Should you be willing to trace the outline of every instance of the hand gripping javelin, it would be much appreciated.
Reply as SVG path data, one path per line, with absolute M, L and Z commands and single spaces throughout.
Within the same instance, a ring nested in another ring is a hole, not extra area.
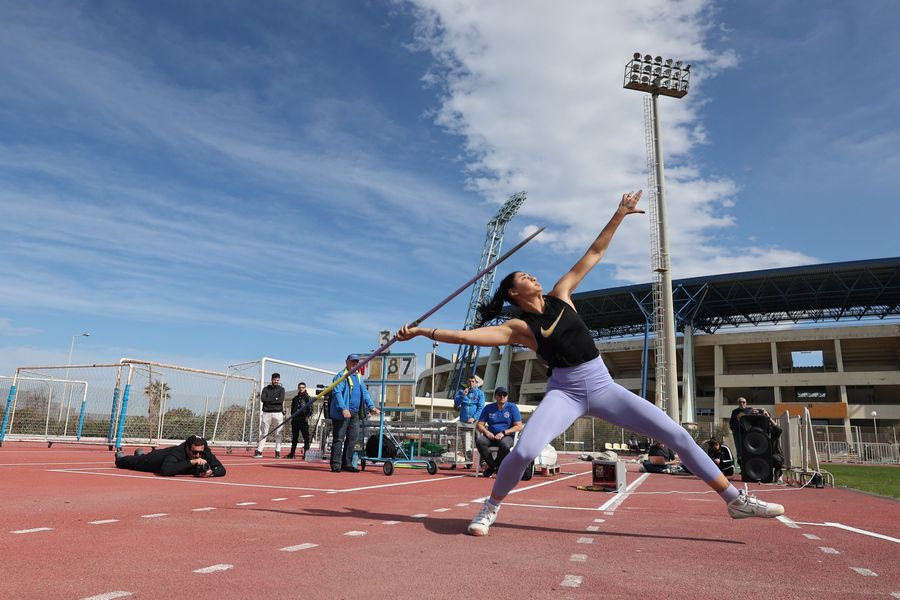
M 498 258 L 453 292 L 442 301 L 415 320 L 408 324 L 416 328 L 426 319 L 449 302 L 473 283 L 500 264 L 542 232 L 545 228 L 541 227 L 521 241 L 515 246 Z M 355 373 L 373 359 L 381 354 L 398 340 L 396 333 L 393 337 L 347 372 L 340 378 L 304 403 L 300 408 L 289 416 L 280 424 L 267 433 L 267 437 L 281 428 L 290 420 L 303 412 L 315 401 L 330 392 L 339 384 L 351 375 Z

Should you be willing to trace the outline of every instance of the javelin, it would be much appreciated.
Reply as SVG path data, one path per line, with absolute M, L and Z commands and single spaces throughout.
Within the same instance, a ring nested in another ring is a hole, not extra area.
M 473 283 L 500 264 L 542 232 L 545 228 L 541 227 L 486 267 L 435 306 L 408 325 L 415 327 L 448 303 Z M 280 424 L 267 433 L 267 437 L 282 427 L 290 420 L 304 411 L 317 399 L 332 391 L 336 386 L 355 373 L 376 357 L 381 354 L 397 341 L 397 333 L 391 339 L 369 355 L 355 366 L 349 370 L 341 377 L 305 403 Z

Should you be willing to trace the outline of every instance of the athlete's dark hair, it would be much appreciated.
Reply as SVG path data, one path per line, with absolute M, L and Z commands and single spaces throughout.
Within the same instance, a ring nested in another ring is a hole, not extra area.
M 479 306 L 478 311 L 481 324 L 491 321 L 501 314 L 503 308 L 504 302 L 514 303 L 509 296 L 510 289 L 514 286 L 515 276 L 519 271 L 516 271 L 509 274 L 502 279 L 497 290 L 491 299 Z

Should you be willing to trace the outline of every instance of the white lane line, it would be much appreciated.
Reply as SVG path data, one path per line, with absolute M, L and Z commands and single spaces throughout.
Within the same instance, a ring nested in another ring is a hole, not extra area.
M 830 554 L 836 554 L 834 555 L 840 554 L 840 552 L 834 548 L 830 547 L 828 547 L 820 546 L 819 548 L 823 553 Z
M 891 596 L 894 598 L 900 599 L 900 591 L 896 591 L 891 593 Z
M 605 521 L 605 519 L 599 518 L 595 518 L 593 521 L 596 523 L 604 523 Z
M 524 487 L 514 489 L 508 494 L 510 495 L 557 483 L 576 477 L 592 473 L 592 470 L 579 473 L 575 473 L 567 476 L 554 479 L 541 483 Z M 490 496 L 484 496 L 470 501 L 474 503 L 480 503 L 487 499 Z
M 465 507 L 469 506 L 469 503 L 459 503 L 454 506 L 458 507 Z
M 314 494 L 307 494 L 299 496 L 299 498 L 309 498 L 314 497 Z
M 544 505 L 520 503 L 503 502 L 503 506 L 514 506 L 536 508 L 566 510 L 573 510 L 597 512 L 600 509 L 592 507 L 576 507 L 553 505 Z
M 131 592 L 123 591 L 115 591 L 88 597 L 83 598 L 80 600 L 112 600 L 133 595 Z
M 193 570 L 194 573 L 205 574 L 229 570 L 233 568 L 233 565 L 229 564 L 217 564 L 211 566 L 197 569 Z
M 804 533 L 803 536 L 808 539 L 813 540 L 820 540 L 822 539 L 818 536 L 814 534 Z
M 289 552 L 294 552 L 314 548 L 318 546 L 318 544 L 310 543 L 304 543 L 298 545 L 281 548 L 280 551 Z
M 88 524 L 95 525 L 107 524 L 116 522 L 120 522 L 119 521 L 118 519 L 106 519 L 104 520 L 100 520 L 92 521 L 88 522 Z
M 449 508 L 437 508 L 439 509 L 434 509 L 433 512 L 446 512 L 450 510 Z
M 790 528 L 800 528 L 800 526 L 796 524 L 797 523 L 785 515 L 781 515 L 776 517 L 777 520 L 781 522 L 785 525 Z
M 368 533 L 366 531 L 362 531 L 352 530 L 354 531 L 349 531 L 344 533 L 345 536 L 355 537 L 359 537 L 364 536 Z
M 587 560 L 587 555 L 585 554 L 572 554 L 570 557 L 570 561 L 573 562 L 586 562 Z
M 574 575 L 566 574 L 563 581 L 559 584 L 563 587 L 577 588 L 581 586 L 584 577 Z
M 335 490 L 335 493 L 342 493 L 392 487 L 440 482 L 463 478 L 466 475 L 456 475 L 458 476 L 445 477 L 438 479 L 425 479 L 395 483 L 366 486 L 337 490 Z
M 586 529 L 586 531 L 592 532 L 596 532 L 600 530 L 600 527 L 595 525 L 591 525 L 593 526 L 588 526 Z
M 605 514 L 610 515 L 614 514 L 614 510 L 625 501 L 632 492 L 640 486 L 649 475 L 649 473 L 644 473 L 628 486 L 627 486 L 624 492 L 614 494 L 614 497 L 599 507 L 599 509 L 605 511 Z
M 859 574 L 863 576 L 870 576 L 877 577 L 877 573 L 866 568 L 858 567 L 849 567 L 855 571 Z
M 246 501 L 248 502 L 242 502 L 234 504 L 237 506 L 246 506 L 255 505 L 256 503 L 257 502 Z
M 157 518 L 161 517 L 168 516 L 168 513 L 155 513 L 151 514 L 141 515 L 142 518 Z
M 386 521 L 382 522 L 382 525 L 395 525 L 400 523 L 400 521 Z
M 411 515 L 411 518 L 423 518 L 428 516 L 428 515 L 424 513 L 419 513 L 421 514 L 417 514 Z
M 795 522 L 800 525 L 805 525 L 831 527 L 873 537 L 900 544 L 900 539 L 870 531 L 857 528 L 834 522 L 817 523 L 813 522 Z
M 194 512 L 204 512 L 216 510 L 216 508 L 214 507 L 198 507 L 200 508 L 195 508 L 191 510 Z
M 609 516 L 613 516 L 614 515 L 614 511 L 604 511 L 604 515 L 605 514 Z
M 590 537 L 581 537 L 577 539 L 577 543 L 584 544 L 592 544 L 594 540 L 594 538 Z
M 50 531 L 54 528 L 42 527 L 37 528 L 19 530 L 16 530 L 9 532 L 15 534 L 26 534 L 39 532 L 46 531 Z
M 288 500 L 288 498 L 284 497 L 280 497 L 278 498 L 272 498 L 271 501 L 276 502 Z
M 138 478 L 157 482 L 161 484 L 166 483 L 182 483 L 202 485 L 211 485 L 286 490 L 323 492 L 334 491 L 333 489 L 288 486 L 260 484 L 254 484 L 219 481 L 211 480 L 214 478 L 185 478 L 150 476 L 134 475 L 122 473 L 106 473 L 77 469 L 50 469 L 46 471 L 49 472 L 115 477 Z M 229 463 L 229 467 L 233 466 Z

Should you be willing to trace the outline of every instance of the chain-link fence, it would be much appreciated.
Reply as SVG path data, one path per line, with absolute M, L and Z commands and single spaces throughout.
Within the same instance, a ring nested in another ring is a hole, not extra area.
M 49 441 L 71 441 L 110 442 L 114 432 L 113 425 L 118 407 L 120 385 L 123 366 L 119 364 L 106 365 L 81 365 L 20 367 L 14 376 L 2 378 L 6 401 L 3 405 L 2 425 L 0 425 L 0 443 L 5 439 L 41 439 Z

